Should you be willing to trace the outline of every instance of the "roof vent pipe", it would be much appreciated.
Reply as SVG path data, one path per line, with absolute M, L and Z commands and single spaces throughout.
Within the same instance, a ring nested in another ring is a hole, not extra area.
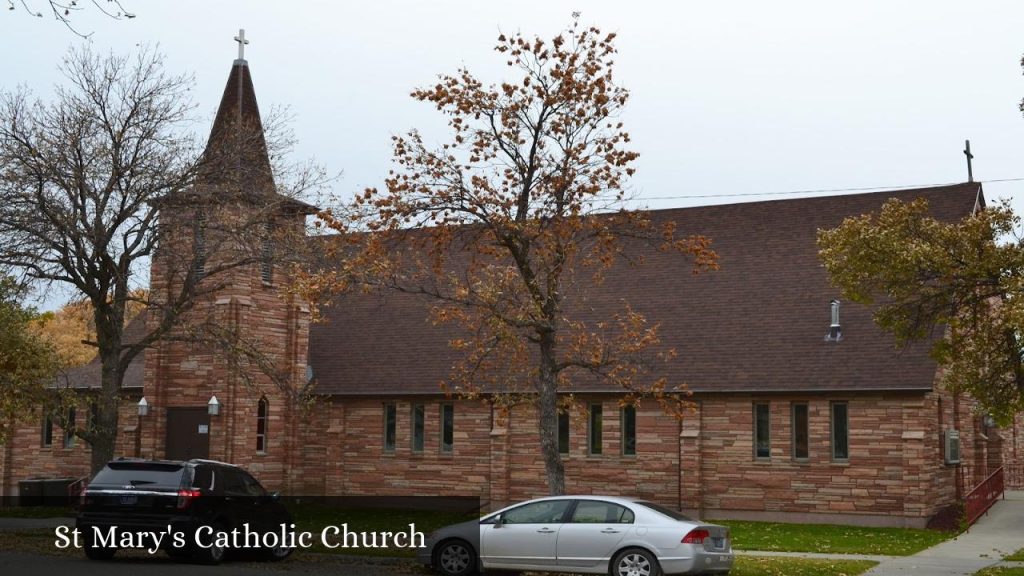
M 838 342 L 842 339 L 841 328 L 839 320 L 839 311 L 840 303 L 837 299 L 833 299 L 830 303 L 831 321 L 829 329 L 825 336 L 824 340 L 828 342 Z

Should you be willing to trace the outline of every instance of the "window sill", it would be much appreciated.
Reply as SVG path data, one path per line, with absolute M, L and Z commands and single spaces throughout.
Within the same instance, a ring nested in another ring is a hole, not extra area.
M 760 465 L 765 466 L 770 465 L 774 462 L 769 458 L 756 458 L 751 462 L 755 465 Z
M 848 467 L 851 465 L 850 464 L 849 460 L 834 460 L 830 462 L 831 467 L 832 466 L 839 467 Z

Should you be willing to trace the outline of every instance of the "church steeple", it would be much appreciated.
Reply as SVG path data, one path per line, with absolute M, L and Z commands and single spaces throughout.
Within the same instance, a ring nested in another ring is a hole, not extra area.
M 274 183 L 259 111 L 248 62 L 244 58 L 244 46 L 249 42 L 244 36 L 244 30 L 240 30 L 235 40 L 239 42 L 239 57 L 233 63 L 211 131 L 203 158 L 204 169 L 200 181 L 207 186 L 219 188 L 217 195 L 237 195 L 254 198 L 274 193 Z

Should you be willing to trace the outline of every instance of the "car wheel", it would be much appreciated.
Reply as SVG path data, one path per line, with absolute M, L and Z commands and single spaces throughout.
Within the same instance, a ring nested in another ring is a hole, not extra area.
M 281 561 L 285 559 L 293 552 L 293 548 L 281 545 L 279 545 L 274 547 L 265 549 L 264 554 L 264 559 L 274 562 Z
M 86 557 L 92 560 L 110 560 L 116 552 L 116 548 L 110 548 L 99 546 L 95 546 L 90 543 L 86 542 L 83 548 Z
M 610 572 L 612 576 L 660 576 L 661 572 L 660 567 L 655 556 L 648 551 L 638 548 L 630 548 L 619 553 L 614 560 Z
M 216 545 L 216 534 L 227 531 L 221 523 L 212 524 L 213 531 L 211 535 L 210 547 L 206 548 L 196 546 L 195 553 L 195 558 L 199 563 L 213 565 L 218 564 L 223 561 L 226 555 L 227 551 L 225 547 Z
M 465 576 L 476 573 L 476 555 L 473 547 L 463 540 L 449 540 L 441 544 L 434 554 L 434 567 L 445 576 Z

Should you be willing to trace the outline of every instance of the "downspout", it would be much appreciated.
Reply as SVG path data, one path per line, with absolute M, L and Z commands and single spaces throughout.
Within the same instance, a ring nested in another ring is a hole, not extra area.
M 5 442 L 4 449 L 3 471 L 2 478 L 2 485 L 0 485 L 0 495 L 6 501 L 13 490 L 12 480 L 13 442 L 15 432 L 14 427 L 14 419 L 10 417 L 9 422 L 11 426 L 9 428 L 12 432 Z
M 682 471 L 683 449 L 683 442 L 682 438 L 683 428 L 683 423 L 681 418 L 677 423 L 678 424 L 677 443 L 677 471 L 676 475 L 677 489 L 677 505 L 676 509 L 681 511 L 683 503 L 683 490 Z
M 963 497 L 962 474 L 962 465 L 959 461 L 955 466 L 955 478 L 954 478 L 956 497 L 957 502 L 961 502 Z M 952 428 L 959 432 L 959 412 L 960 394 L 958 389 L 953 392 L 953 421 Z M 962 461 L 963 457 L 961 448 L 960 460 Z M 963 443 L 961 437 L 961 447 Z
M 702 439 L 704 431 L 703 420 L 703 407 L 701 402 L 698 409 L 699 413 L 699 429 L 695 444 L 697 453 L 698 485 L 698 517 L 703 518 L 705 515 L 705 496 L 703 466 L 704 465 Z

